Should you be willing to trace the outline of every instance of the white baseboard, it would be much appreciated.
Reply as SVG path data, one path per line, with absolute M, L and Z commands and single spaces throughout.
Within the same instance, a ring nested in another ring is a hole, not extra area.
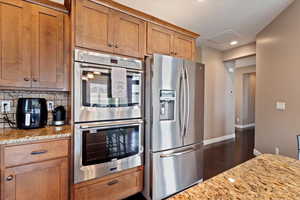
M 253 153 L 256 157 L 257 156 L 261 155 L 263 153 L 259 152 L 256 148 L 255 150 L 254 148 Z
M 234 134 L 222 136 L 222 137 L 215 138 L 209 139 L 203 141 L 204 145 L 207 145 L 223 141 L 228 140 L 234 138 L 235 138 L 235 132 Z
M 235 125 L 235 128 L 244 129 L 244 128 L 248 128 L 255 127 L 255 123 L 251 124 L 243 125 Z

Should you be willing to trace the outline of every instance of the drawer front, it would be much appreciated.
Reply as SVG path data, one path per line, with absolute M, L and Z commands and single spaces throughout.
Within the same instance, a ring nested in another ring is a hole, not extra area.
M 9 167 L 36 162 L 37 162 L 50 159 L 62 157 L 67 157 L 69 149 L 68 144 L 69 144 L 69 140 L 56 140 L 58 141 L 54 141 L 39 143 L 29 144 L 5 147 L 4 152 L 4 159 L 5 167 Z
M 98 200 L 100 196 L 102 200 L 113 200 L 122 199 L 142 191 L 143 189 L 143 174 L 142 170 L 134 172 L 124 175 L 103 181 L 93 184 L 82 187 L 75 190 L 75 200 Z

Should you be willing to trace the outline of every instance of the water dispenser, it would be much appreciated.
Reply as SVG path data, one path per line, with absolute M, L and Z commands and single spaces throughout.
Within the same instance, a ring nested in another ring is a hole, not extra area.
M 175 105 L 176 95 L 174 90 L 161 90 L 160 93 L 160 120 L 163 121 L 170 120 L 174 120 L 175 118 Z

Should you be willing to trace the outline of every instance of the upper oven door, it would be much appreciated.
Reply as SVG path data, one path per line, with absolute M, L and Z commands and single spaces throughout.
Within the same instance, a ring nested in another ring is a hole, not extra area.
M 138 70 L 128 69 L 126 71 L 126 76 L 127 86 L 125 90 L 126 91 L 126 95 L 120 98 L 116 98 L 112 96 L 112 67 L 101 65 L 88 64 L 76 62 L 75 64 L 74 77 L 74 99 L 75 109 L 74 116 L 75 122 L 83 122 L 100 121 L 115 120 L 128 119 L 141 118 L 142 114 L 142 104 L 143 72 Z

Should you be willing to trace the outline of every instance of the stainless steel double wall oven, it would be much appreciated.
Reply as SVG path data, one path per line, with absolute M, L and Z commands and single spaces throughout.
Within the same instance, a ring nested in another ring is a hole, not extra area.
M 74 84 L 74 92 L 73 96 L 74 106 L 75 135 L 74 138 L 74 152 L 75 156 L 74 163 L 74 182 L 76 183 L 100 177 L 112 173 L 142 165 L 143 161 L 143 153 L 144 149 L 143 144 L 143 132 L 144 126 L 142 118 L 143 114 L 143 96 L 144 80 L 143 63 L 139 60 L 75 49 Z

